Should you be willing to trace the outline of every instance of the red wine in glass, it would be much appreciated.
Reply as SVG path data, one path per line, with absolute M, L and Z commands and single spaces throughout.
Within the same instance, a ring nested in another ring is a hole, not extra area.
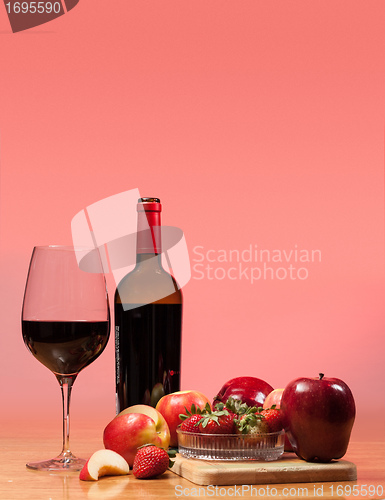
M 39 470 L 81 470 L 86 460 L 74 456 L 69 447 L 69 414 L 71 390 L 78 373 L 96 359 L 103 351 L 108 341 L 110 329 L 110 318 L 107 291 L 100 256 L 97 249 L 86 249 L 58 246 L 34 247 L 30 264 L 25 291 L 22 314 L 22 331 L 25 344 L 32 354 L 55 375 L 61 387 L 63 403 L 63 443 L 61 453 L 55 458 L 41 462 L 28 463 L 27 467 Z
M 103 350 L 108 339 L 109 327 L 109 321 L 34 321 L 22 320 L 22 328 L 24 340 L 28 348 L 38 360 L 53 372 L 58 375 L 70 375 L 78 373 L 98 357 Z

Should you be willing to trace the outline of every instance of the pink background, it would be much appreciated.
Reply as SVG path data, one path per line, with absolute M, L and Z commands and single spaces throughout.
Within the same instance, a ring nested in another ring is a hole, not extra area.
M 320 372 L 343 379 L 351 387 L 358 406 L 353 439 L 370 440 L 385 438 L 384 341 L 384 196 L 385 8 L 384 1 L 328 0 L 239 0 L 81 0 L 74 10 L 51 23 L 13 35 L 4 9 L 0 5 L 1 275 L 1 431 L 12 432 L 12 423 L 33 430 L 35 425 L 56 428 L 60 439 L 60 399 L 57 381 L 24 347 L 20 327 L 20 314 L 27 269 L 33 245 L 71 243 L 70 220 L 86 206 L 123 191 L 138 188 L 143 196 L 159 196 L 164 204 L 163 223 L 183 228 L 192 260 L 196 245 L 208 250 L 244 250 L 251 245 L 271 249 L 320 249 L 322 262 L 309 263 L 307 280 L 288 280 L 198 279 L 195 272 L 184 290 L 183 370 L 182 389 L 198 389 L 211 398 L 233 376 L 248 375 L 262 378 L 277 388 L 300 376 L 315 376 Z M 79 375 L 73 391 L 72 427 L 94 424 L 101 431 L 114 415 L 114 343 L 112 337 L 103 356 Z M 126 214 L 116 213 L 123 225 Z

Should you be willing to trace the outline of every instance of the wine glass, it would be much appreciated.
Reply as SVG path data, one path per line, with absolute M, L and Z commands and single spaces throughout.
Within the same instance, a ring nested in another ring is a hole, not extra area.
M 40 470 L 81 470 L 86 460 L 73 456 L 69 446 L 69 415 L 71 390 L 78 373 L 96 359 L 103 351 L 109 338 L 110 322 L 108 299 L 101 260 L 98 250 L 54 245 L 56 246 L 38 246 L 33 249 L 26 285 L 22 311 L 22 331 L 25 344 L 30 351 L 37 359 L 54 373 L 61 387 L 63 407 L 63 444 L 61 453 L 55 458 L 41 462 L 27 464 L 28 468 Z

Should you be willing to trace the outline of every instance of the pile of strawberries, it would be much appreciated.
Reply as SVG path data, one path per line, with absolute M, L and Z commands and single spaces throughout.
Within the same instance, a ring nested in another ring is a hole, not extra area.
M 225 404 L 221 403 L 217 404 L 214 410 L 211 410 L 210 405 L 206 405 L 203 410 L 192 405 L 191 410 L 186 410 L 186 414 L 178 416 L 183 420 L 179 428 L 184 432 L 211 434 L 257 434 L 278 432 L 283 429 L 281 418 L 280 410 L 275 408 L 275 405 L 268 409 L 264 409 L 260 407 L 251 407 L 237 399 L 234 399 L 230 397 Z
M 213 411 L 208 403 L 202 410 L 194 405 L 184 414 L 179 415 L 182 421 L 180 428 L 183 432 L 189 432 L 215 435 L 224 434 L 244 434 L 248 435 L 270 433 L 281 431 L 283 427 L 281 420 L 280 410 L 275 408 L 275 405 L 268 409 L 250 407 L 245 403 L 230 397 L 225 404 L 219 402 Z M 143 479 L 158 476 L 172 466 L 170 459 L 171 453 L 151 445 L 146 445 L 139 449 L 135 457 L 133 468 L 133 473 L 136 478 Z

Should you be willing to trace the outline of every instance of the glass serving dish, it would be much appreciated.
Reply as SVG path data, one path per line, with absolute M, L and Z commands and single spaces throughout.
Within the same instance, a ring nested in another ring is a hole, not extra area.
M 249 435 L 227 434 L 217 434 L 219 435 L 185 432 L 177 428 L 179 453 L 186 458 L 192 458 L 210 460 L 250 460 L 271 461 L 279 459 L 283 455 L 285 436 L 283 431 L 272 433 Z

